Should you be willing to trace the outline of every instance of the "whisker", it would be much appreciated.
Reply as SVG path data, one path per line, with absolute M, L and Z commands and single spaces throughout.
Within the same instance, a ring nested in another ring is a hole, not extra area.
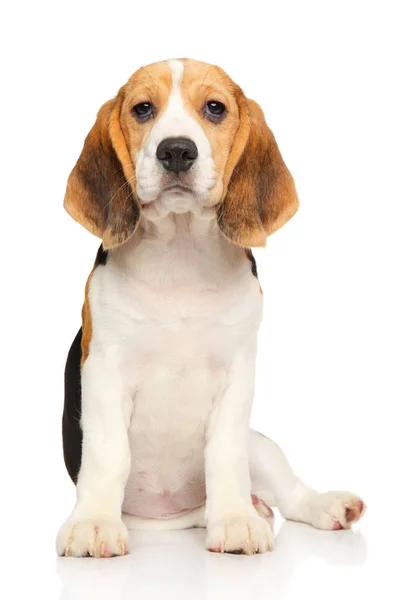
M 221 76 L 208 85 L 205 91 L 206 91 L 215 83 L 223 78 L 228 77 L 228 76 L 229 75 L 225 74 Z
M 150 79 L 155 87 L 156 87 L 156 85 L 153 79 L 146 69 L 147 68 L 143 67 L 142 68 Z
M 222 178 L 224 177 L 224 173 L 222 172 L 223 173 L 216 171 L 215 172 L 218 176 Z M 232 170 L 232 172 L 235 172 L 238 176 L 240 175 L 238 171 L 237 171 L 235 167 L 233 167 Z
M 123 171 L 123 167 L 121 165 L 121 167 L 116 170 L 115 170 L 113 174 L 116 174 L 120 172 L 121 171 Z M 135 165 L 132 163 L 128 166 L 130 166 L 134 169 L 135 169 Z
M 201 85 L 203 86 L 206 79 L 213 65 L 210 65 L 206 72 L 206 74 L 203 80 Z
M 107 204 L 102 208 L 100 212 L 102 212 L 109 207 L 109 206 L 120 191 L 129 184 L 133 181 L 134 177 L 133 176 L 123 184 L 114 194 Z M 133 191 L 132 188 L 130 194 L 128 194 L 128 199 L 131 194 L 133 194 Z
M 106 210 L 120 191 L 128 185 L 132 183 L 136 175 L 133 175 L 130 179 L 126 180 L 125 183 L 120 186 L 106 205 L 102 208 L 100 212 Z M 215 171 L 215 174 L 220 177 L 223 185 L 223 196 L 227 193 L 230 181 L 230 179 L 225 185 L 223 182 L 224 172 Z M 132 187 L 128 195 L 127 199 L 134 196 L 135 189 L 134 191 Z M 232 168 L 232 173 L 235 172 L 239 177 L 239 173 L 235 167 Z M 122 170 L 123 170 L 123 166 L 115 171 L 115 174 Z M 131 165 L 133 168 L 134 166 L 132 163 Z
M 144 83 L 140 83 L 142 84 L 139 84 L 137 89 L 139 89 L 143 87 L 144 88 L 148 91 L 150 95 L 152 94 L 152 90 L 146 85 Z

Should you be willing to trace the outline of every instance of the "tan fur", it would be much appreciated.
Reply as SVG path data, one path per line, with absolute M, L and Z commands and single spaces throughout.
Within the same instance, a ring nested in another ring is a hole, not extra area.
M 82 309 L 82 329 L 81 352 L 82 350 L 81 359 L 81 369 L 83 365 L 89 354 L 89 347 L 92 336 L 92 322 L 89 301 L 89 297 L 88 299 L 90 280 L 93 273 L 93 269 L 88 278 L 85 288 L 85 292 L 84 303 Z
M 123 87 L 117 98 L 104 104 L 99 111 L 96 122 L 86 138 L 82 152 L 69 178 L 64 203 L 67 212 L 92 233 L 103 238 L 103 245 L 105 249 L 117 246 L 129 238 L 136 228 L 140 218 L 140 205 L 135 194 L 134 172 L 121 128 L 119 115 L 124 92 Z

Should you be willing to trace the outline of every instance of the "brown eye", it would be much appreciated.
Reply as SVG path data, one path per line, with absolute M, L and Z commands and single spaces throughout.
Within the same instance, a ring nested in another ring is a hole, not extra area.
M 224 117 L 226 113 L 226 108 L 223 103 L 216 101 L 212 100 L 207 102 L 204 108 L 204 112 L 205 116 L 211 120 L 211 121 L 216 122 Z
M 154 108 L 152 104 L 147 102 L 143 102 L 138 104 L 133 107 L 132 112 L 133 116 L 139 121 L 145 121 L 152 117 L 154 114 Z

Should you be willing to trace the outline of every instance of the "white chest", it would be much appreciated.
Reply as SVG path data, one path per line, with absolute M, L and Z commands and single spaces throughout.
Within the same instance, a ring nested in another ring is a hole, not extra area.
M 91 287 L 90 304 L 93 315 L 93 343 L 104 345 L 113 360 L 118 360 L 121 374 L 133 403 L 130 429 L 131 471 L 126 490 L 124 510 L 140 516 L 169 516 L 201 504 L 204 500 L 204 461 L 205 425 L 212 406 L 229 383 L 229 370 L 235 352 L 257 330 L 261 317 L 262 301 L 257 280 L 252 274 L 249 261 L 242 250 L 234 247 L 219 237 L 201 236 L 194 239 L 186 221 L 170 240 L 145 237 L 130 247 L 112 254 L 106 265 L 95 270 Z

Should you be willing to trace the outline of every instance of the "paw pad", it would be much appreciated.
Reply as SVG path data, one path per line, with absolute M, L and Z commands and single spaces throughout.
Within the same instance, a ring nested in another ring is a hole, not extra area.
M 333 526 L 333 530 L 349 529 L 353 523 L 357 522 L 360 518 L 365 510 L 365 505 L 363 501 L 359 499 L 351 499 L 346 502 L 343 502 L 342 509 L 337 511 L 337 516 L 332 514 Z

